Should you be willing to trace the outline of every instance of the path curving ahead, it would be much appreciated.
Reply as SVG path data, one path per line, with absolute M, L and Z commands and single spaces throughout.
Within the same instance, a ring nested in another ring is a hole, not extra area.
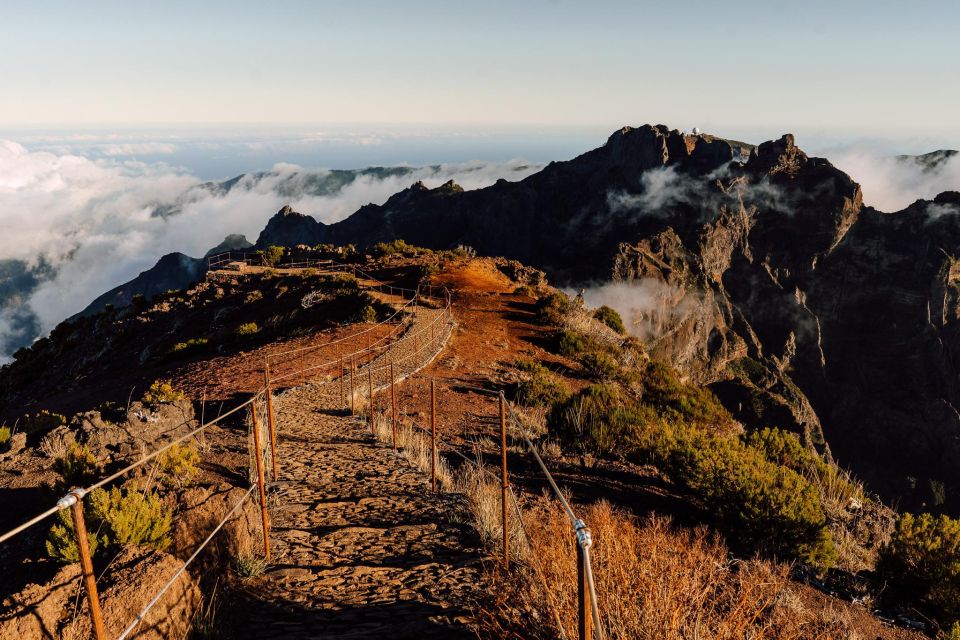
M 264 575 L 248 581 L 241 601 L 233 613 L 241 638 L 475 638 L 469 624 L 469 605 L 478 596 L 483 553 L 466 524 L 451 521 L 454 497 L 432 495 L 430 479 L 373 438 L 365 421 L 345 415 L 334 398 L 320 386 L 309 385 L 278 395 L 275 405 L 279 436 L 280 483 L 271 498 L 273 563 Z

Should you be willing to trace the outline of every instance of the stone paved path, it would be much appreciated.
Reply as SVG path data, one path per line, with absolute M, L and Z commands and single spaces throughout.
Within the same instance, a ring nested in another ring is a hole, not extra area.
M 276 407 L 281 439 L 278 450 L 281 463 L 280 486 L 271 499 L 273 564 L 265 574 L 251 583 L 240 611 L 242 632 L 256 638 L 472 638 L 466 607 L 478 588 L 482 553 L 465 525 L 450 522 L 454 498 L 431 494 L 430 479 L 372 438 L 365 422 L 344 415 L 329 396 L 310 386 L 289 391 L 277 398 Z

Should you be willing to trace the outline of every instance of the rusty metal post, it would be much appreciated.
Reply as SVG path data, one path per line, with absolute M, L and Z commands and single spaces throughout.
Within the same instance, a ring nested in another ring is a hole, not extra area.
M 509 569 L 509 532 L 508 509 L 508 487 L 507 444 L 506 417 L 504 397 L 502 392 L 499 397 L 499 403 L 501 430 L 502 477 L 501 497 L 502 509 L 503 549 L 503 560 L 505 569 Z
M 436 435 L 437 431 L 436 418 L 436 403 L 435 380 L 431 379 L 431 383 L 430 387 L 431 393 L 431 471 L 433 492 L 437 494 L 437 476 L 436 472 L 437 462 L 437 458 Z
M 354 382 L 355 360 L 355 356 L 351 355 L 350 372 L 349 382 L 350 400 L 350 407 L 351 417 L 355 416 L 355 397 Z
M 272 393 L 269 364 L 265 364 L 265 388 L 268 423 L 268 430 L 270 439 L 271 451 L 272 472 L 274 481 L 278 481 L 278 473 L 276 453 L 275 420 L 272 399 Z
M 369 419 L 371 431 L 371 434 L 375 436 L 374 421 L 374 401 L 372 381 L 372 362 L 368 366 L 368 403 Z
M 391 387 L 391 396 L 392 418 L 393 447 L 396 452 L 397 449 L 397 413 L 396 392 L 395 383 L 394 366 L 392 361 L 390 365 Z
M 262 527 L 264 539 L 265 553 L 265 559 L 269 562 L 271 557 L 269 539 L 269 523 L 267 511 L 263 464 L 261 458 L 261 449 L 259 427 L 255 402 L 251 405 L 255 454 L 262 521 Z
M 340 393 L 341 405 L 345 405 L 344 382 L 344 368 L 343 357 L 341 354 L 339 357 L 339 371 Z
M 590 591 L 587 580 L 587 569 L 582 548 L 579 543 L 576 543 L 577 559 L 578 603 L 578 634 L 580 640 L 592 640 L 592 625 Z
M 71 493 L 75 500 L 72 505 L 72 517 L 80 558 L 82 573 L 90 611 L 95 640 L 106 640 L 106 635 L 96 582 L 89 545 L 88 536 L 84 518 L 82 498 L 83 494 L 79 489 Z

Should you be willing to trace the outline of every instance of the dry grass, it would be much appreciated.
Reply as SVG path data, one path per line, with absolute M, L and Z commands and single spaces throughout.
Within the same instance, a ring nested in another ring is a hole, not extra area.
M 415 428 L 412 424 L 398 421 L 397 430 L 397 445 L 399 454 L 422 472 L 430 474 L 432 465 L 431 444 L 428 436 Z M 457 489 L 453 473 L 446 461 L 438 453 L 437 460 L 437 479 L 439 488 L 444 491 L 453 491 Z M 374 434 L 379 441 L 392 446 L 393 442 L 393 436 L 390 419 L 383 413 L 374 415 Z
M 858 637 L 842 610 L 807 611 L 788 580 L 789 566 L 758 560 L 731 560 L 726 545 L 703 529 L 689 530 L 674 528 L 668 519 L 654 517 L 640 522 L 602 501 L 581 511 L 593 534 L 592 558 L 604 631 L 609 639 L 670 639 L 731 640 L 776 638 L 853 639 Z M 577 638 L 575 548 L 570 524 L 562 510 L 545 499 L 536 508 L 528 510 L 525 517 L 534 555 L 532 567 L 507 576 L 493 575 L 493 602 L 480 615 L 490 636 L 555 637 L 556 631 L 546 628 L 557 614 L 568 638 Z M 551 585 L 548 592 L 541 584 Z

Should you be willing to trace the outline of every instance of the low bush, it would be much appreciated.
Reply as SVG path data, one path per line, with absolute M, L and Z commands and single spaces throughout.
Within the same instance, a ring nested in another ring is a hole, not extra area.
M 285 254 L 285 247 L 273 245 L 268 247 L 262 254 L 264 262 L 268 267 L 275 267 L 280 264 Z
M 670 419 L 679 419 L 689 423 L 714 428 L 733 424 L 733 418 L 709 389 L 681 382 L 677 372 L 664 363 L 651 360 L 643 368 L 640 375 L 643 391 L 642 401 L 655 407 L 659 413 Z
M 141 492 L 135 489 L 122 489 L 115 487 L 108 491 L 99 488 L 91 492 L 84 500 L 84 513 L 91 552 L 127 545 L 143 546 L 161 550 L 169 546 L 172 514 L 165 506 L 159 495 L 154 492 Z M 71 515 L 68 510 L 58 512 L 58 522 L 51 527 L 45 544 L 48 555 L 55 560 L 68 563 L 78 561 L 79 557 Z
M 570 310 L 573 304 L 569 297 L 558 290 L 538 299 L 536 306 L 536 319 L 540 324 L 557 326 L 562 324 L 564 317 Z
M 203 337 L 198 338 L 191 338 L 184 342 L 179 342 L 173 345 L 168 353 L 172 354 L 183 354 L 198 350 L 208 344 L 209 340 Z
M 71 442 L 64 455 L 54 460 L 54 470 L 62 477 L 58 487 L 64 489 L 85 486 L 98 478 L 102 471 L 102 465 L 98 459 L 87 446 Z
M 262 300 L 263 296 L 262 292 L 259 290 L 252 290 L 246 295 L 245 300 L 245 304 L 251 304 L 258 301 Z
M 378 318 L 377 310 L 370 304 L 364 306 L 355 314 L 354 321 L 364 323 L 376 323 Z
M 157 457 L 162 482 L 169 486 L 184 486 L 190 483 L 199 470 L 200 455 L 194 442 L 173 445 Z
M 27 414 L 18 423 L 21 431 L 30 434 L 48 431 L 58 426 L 64 425 L 68 422 L 64 415 L 56 413 L 43 409 L 34 414 Z
M 582 354 L 578 360 L 588 376 L 601 381 L 610 381 L 617 377 L 620 367 L 614 357 L 607 353 L 599 350 L 595 350 Z
M 565 329 L 559 332 L 557 339 L 557 347 L 560 354 L 566 357 L 575 358 L 588 349 L 589 344 L 586 338 L 577 332 Z
M 593 316 L 621 335 L 625 334 L 626 330 L 622 319 L 618 312 L 609 306 L 604 305 L 594 311 Z
M 623 455 L 630 451 L 635 432 L 649 421 L 657 421 L 657 416 L 646 407 L 625 401 L 622 393 L 616 386 L 608 384 L 595 384 L 579 391 L 554 405 L 548 419 L 562 441 L 582 455 L 606 456 L 616 452 Z
M 262 575 L 269 565 L 265 557 L 251 554 L 240 554 L 234 560 L 234 569 L 240 579 L 247 579 L 256 577 Z
M 516 401 L 526 406 L 537 407 L 551 407 L 555 404 L 564 400 L 569 394 L 565 387 L 553 377 L 547 369 L 539 364 L 529 360 L 517 362 L 517 368 L 527 374 L 516 386 L 515 397 Z
M 530 298 L 536 298 L 537 296 L 536 292 L 533 288 L 528 285 L 522 285 L 513 290 L 513 295 Z
M 242 338 L 252 336 L 260 332 L 260 326 L 255 322 L 247 322 L 239 325 L 234 332 L 235 335 Z
M 172 383 L 168 380 L 158 379 L 153 382 L 142 398 L 142 402 L 149 407 L 156 408 L 163 404 L 169 404 L 185 399 L 185 393 L 173 387 Z
M 960 520 L 943 515 L 936 516 L 926 513 L 919 515 L 904 513 L 898 521 L 893 535 L 889 543 L 881 552 L 878 568 L 900 597 L 921 606 L 937 619 L 941 626 L 948 628 L 960 621 Z
M 3 425 L 0 429 L 0 451 L 5 451 L 9 445 L 12 435 L 11 429 Z
M 399 255 L 414 257 L 418 255 L 432 253 L 432 250 L 411 245 L 402 239 L 397 239 L 392 241 L 376 243 L 371 249 L 374 254 L 382 256 Z

